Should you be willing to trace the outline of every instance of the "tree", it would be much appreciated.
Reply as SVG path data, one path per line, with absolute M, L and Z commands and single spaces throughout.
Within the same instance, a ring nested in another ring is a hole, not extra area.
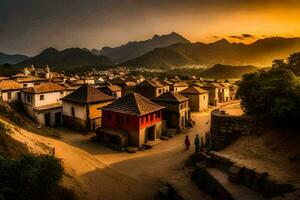
M 285 59 L 276 59 L 274 60 L 273 60 L 272 64 L 272 68 L 277 68 L 286 66 L 286 64 L 284 60 Z
M 291 54 L 288 58 L 288 65 L 291 66 L 296 66 L 300 65 L 300 52 L 298 52 Z
M 286 68 L 274 68 L 266 72 L 264 71 L 260 71 L 249 74 L 244 75 L 242 80 L 239 84 L 239 87 L 237 95 L 241 98 L 241 105 L 245 112 L 249 115 L 254 115 L 260 119 L 267 119 L 271 120 L 276 124 L 284 126 L 291 126 L 298 125 L 297 121 L 299 120 L 300 116 L 300 103 L 299 80 L 294 73 L 290 70 Z

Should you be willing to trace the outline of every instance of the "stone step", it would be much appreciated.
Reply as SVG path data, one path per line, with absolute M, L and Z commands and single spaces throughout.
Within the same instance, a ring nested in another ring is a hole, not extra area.
M 174 135 L 173 134 L 163 133 L 162 135 L 170 138 L 174 137 Z
M 168 184 L 180 198 L 180 199 L 185 200 L 213 200 L 213 198 L 199 189 L 197 185 L 196 185 L 191 178 L 191 171 L 187 170 L 182 170 L 182 171 L 178 173 L 174 176 L 168 181 Z
M 228 174 L 216 168 L 207 168 L 207 171 L 210 176 L 217 181 L 224 190 L 228 192 L 228 194 L 233 198 L 231 199 L 238 200 L 261 200 L 265 199 L 262 195 L 258 193 L 243 185 L 237 184 L 235 184 L 229 181 Z

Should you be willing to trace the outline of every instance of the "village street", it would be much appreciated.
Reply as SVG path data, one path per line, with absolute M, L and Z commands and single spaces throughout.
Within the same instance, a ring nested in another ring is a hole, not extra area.
M 77 191 L 80 195 L 82 199 L 103 199 L 107 200 L 114 199 L 153 199 L 159 188 L 167 180 L 182 170 L 185 162 L 194 151 L 193 147 L 188 151 L 184 151 L 184 137 L 188 134 L 192 144 L 196 134 L 203 136 L 209 130 L 210 124 L 210 111 L 203 113 L 192 113 L 192 118 L 196 121 L 196 125 L 192 128 L 187 130 L 185 134 L 180 134 L 167 141 L 160 141 L 150 150 L 138 152 L 134 154 L 119 152 L 113 150 L 96 143 L 91 142 L 90 136 L 84 136 L 68 129 L 64 128 L 53 129 L 61 135 L 61 139 L 53 139 L 28 132 L 23 134 L 24 138 L 16 138 L 26 142 L 28 146 L 33 146 L 30 141 L 35 141 L 34 144 L 44 144 L 55 148 L 55 156 L 62 159 L 67 175 L 64 179 L 64 184 Z M 222 109 L 233 114 L 241 114 L 238 102 L 233 104 L 225 105 Z

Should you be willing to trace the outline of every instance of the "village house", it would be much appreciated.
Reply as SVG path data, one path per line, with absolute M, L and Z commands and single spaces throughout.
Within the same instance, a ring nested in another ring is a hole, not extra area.
M 233 84 L 229 86 L 230 96 L 230 100 L 236 100 L 237 98 L 236 93 L 237 95 L 238 86 L 237 85 L 233 85 Z
M 173 84 L 170 86 L 170 90 L 175 92 L 179 92 L 187 88 L 188 88 L 189 85 L 185 82 L 181 81 L 182 82 L 177 82 Z
M 11 80 L 4 80 L 0 82 L 0 92 L 1 100 L 5 102 L 10 103 L 16 102 L 21 100 L 21 92 L 22 85 L 15 81 Z
M 217 106 L 220 102 L 221 97 L 219 93 L 219 91 L 224 87 L 222 86 L 217 83 L 209 83 L 207 84 L 203 87 L 203 88 L 209 92 L 209 105 L 213 106 Z
M 165 107 L 163 114 L 163 121 L 166 127 L 167 128 L 171 128 L 182 129 L 186 127 L 188 122 L 190 119 L 189 99 L 182 95 L 176 92 L 167 92 L 151 100 L 158 104 L 164 107 Z
M 139 93 L 143 96 L 150 99 L 155 97 L 159 96 L 164 93 L 170 91 L 170 90 L 168 85 L 164 85 L 162 84 L 158 81 L 151 81 L 147 79 L 142 82 L 136 85 L 135 88 L 135 92 Z
M 219 91 L 219 102 L 226 102 L 230 101 L 230 87 L 229 89 L 230 84 L 228 83 L 219 83 L 219 84 L 221 87 Z
M 34 120 L 40 125 L 51 126 L 57 126 L 62 124 L 62 104 L 61 100 L 66 94 L 66 88 L 57 84 L 51 82 L 47 82 L 39 85 L 35 85 L 34 87 L 23 88 L 21 91 L 21 95 L 23 107 L 26 114 Z
M 190 87 L 180 92 L 180 94 L 181 94 L 189 99 L 189 106 L 191 111 L 196 112 L 203 112 L 207 110 L 208 108 L 209 95 L 207 91 L 196 86 L 190 86 Z
M 73 92 L 62 98 L 63 110 L 63 124 L 69 127 L 85 131 L 93 131 L 97 128 L 101 126 L 101 122 L 102 114 L 101 108 L 111 103 L 115 98 L 104 93 L 90 85 L 85 84 Z
M 40 85 L 42 83 L 46 83 L 47 81 L 46 79 L 33 76 L 27 76 L 29 77 L 16 78 L 15 81 L 16 81 L 22 85 L 22 88 L 26 88 L 33 87 L 37 85 Z
M 112 145 L 116 147 L 120 147 L 133 146 L 140 147 L 149 141 L 153 141 L 160 137 L 162 132 L 162 111 L 163 107 L 153 102 L 148 99 L 137 93 L 131 93 L 127 95 L 118 99 L 112 103 L 102 108 L 102 112 L 103 116 L 102 121 L 102 128 L 97 129 L 96 133 L 98 138 L 103 142 Z
M 114 96 L 116 98 L 120 98 L 122 95 L 122 88 L 117 85 L 108 85 L 106 86 L 100 86 L 98 89 L 103 92 L 111 96 Z

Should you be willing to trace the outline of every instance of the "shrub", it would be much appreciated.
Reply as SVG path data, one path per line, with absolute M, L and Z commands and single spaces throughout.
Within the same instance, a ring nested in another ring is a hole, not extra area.
M 15 160 L 0 156 L 0 199 L 3 198 L 9 200 L 18 199 L 18 200 L 41 199 L 46 199 L 47 195 L 51 190 L 58 182 L 62 178 L 63 172 L 63 168 L 59 160 L 54 157 L 46 155 L 35 156 L 33 155 L 25 155 L 19 159 Z

